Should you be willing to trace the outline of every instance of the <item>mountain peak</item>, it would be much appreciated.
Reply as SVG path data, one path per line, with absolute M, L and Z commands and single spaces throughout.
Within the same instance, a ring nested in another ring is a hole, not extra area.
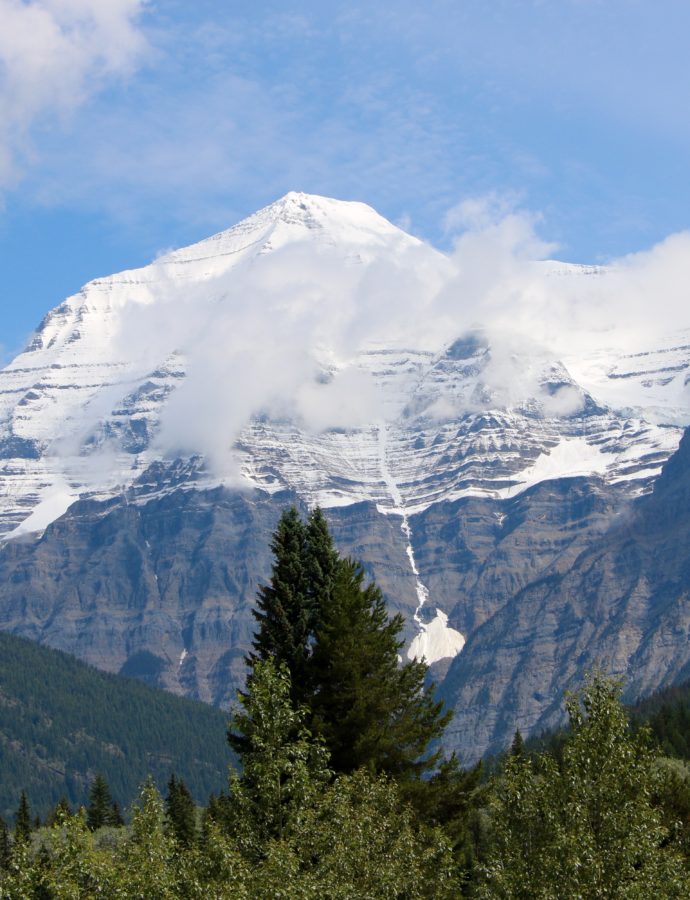
M 360 201 L 343 200 L 297 191 L 291 191 L 244 221 L 249 222 L 256 219 L 269 220 L 287 225 L 328 232 L 339 238 L 353 236 L 342 233 L 355 230 L 367 235 L 369 239 L 374 235 L 397 236 L 406 234 L 370 206 Z M 239 223 L 239 227 L 245 223 Z
M 263 254 L 287 245 L 303 241 L 342 248 L 346 254 L 368 249 L 372 251 L 385 246 L 392 247 L 419 244 L 418 240 L 394 225 L 370 206 L 362 202 L 336 199 L 302 192 L 291 191 L 233 226 L 199 242 L 172 252 L 158 260 L 164 263 L 188 263 L 213 257 L 223 257 L 237 261 L 248 251 L 250 255 Z

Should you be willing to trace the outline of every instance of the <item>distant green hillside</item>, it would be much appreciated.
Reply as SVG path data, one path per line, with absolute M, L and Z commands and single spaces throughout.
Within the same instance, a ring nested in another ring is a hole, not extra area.
M 85 803 L 93 775 L 101 771 L 110 785 L 114 800 L 126 807 L 135 797 L 138 785 L 151 773 L 162 788 L 173 771 L 185 781 L 196 800 L 205 802 L 209 793 L 225 788 L 231 755 L 226 740 L 227 714 L 204 704 L 180 698 L 129 679 L 100 672 L 70 656 L 11 635 L 0 633 L 0 816 L 12 818 L 22 789 L 26 790 L 33 812 L 42 815 L 64 794 L 72 804 Z

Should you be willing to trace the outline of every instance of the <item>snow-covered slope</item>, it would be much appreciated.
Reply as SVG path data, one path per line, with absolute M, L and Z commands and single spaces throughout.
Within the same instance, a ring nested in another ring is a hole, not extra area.
M 464 297 L 453 293 L 454 261 L 397 228 L 366 205 L 292 193 L 227 231 L 158 259 L 149 266 L 94 281 L 45 316 L 27 349 L 0 373 L 0 537 L 39 532 L 80 496 L 105 497 L 123 492 L 156 461 L 189 458 L 190 486 L 226 483 L 274 492 L 287 487 L 328 508 L 371 499 L 383 513 L 399 516 L 414 571 L 414 544 L 407 517 L 437 503 L 470 495 L 507 498 L 542 480 L 595 473 L 612 482 L 630 480 L 643 490 L 678 443 L 684 422 L 690 355 L 689 335 L 675 335 L 663 346 L 556 356 L 542 346 L 496 332 L 464 314 Z M 426 588 L 418 583 L 420 644 L 428 658 L 460 649 L 463 637 L 449 628 L 442 609 L 429 624 L 421 614 Z M 552 281 L 590 278 L 594 270 L 545 262 L 534 265 Z M 146 495 L 165 492 L 165 479 L 159 476 Z

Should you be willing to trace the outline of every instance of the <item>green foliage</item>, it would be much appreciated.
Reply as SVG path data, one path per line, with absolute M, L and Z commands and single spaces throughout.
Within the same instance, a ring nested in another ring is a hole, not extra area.
M 46 826 L 51 827 L 60 819 L 72 815 L 72 811 L 66 798 L 62 796 L 52 810 L 50 810 L 46 818 Z
M 121 883 L 122 895 L 140 900 L 172 900 L 179 897 L 177 868 L 175 864 L 175 842 L 165 825 L 165 813 L 163 801 L 153 782 L 149 779 L 141 790 L 138 803 L 133 810 L 131 832 L 120 853 L 118 866 Z
M 11 856 L 11 845 L 8 826 L 6 822 L 0 818 L 0 869 L 6 870 L 8 868 Z
M 333 591 L 340 562 L 339 555 L 335 549 L 325 516 L 320 508 L 316 507 L 308 517 L 305 529 L 305 550 L 306 556 L 304 569 L 306 581 L 306 591 L 310 622 L 310 632 L 312 636 L 318 625 L 321 609 L 328 605 Z
M 259 626 L 253 641 L 254 653 L 249 658 L 250 665 L 270 657 L 278 664 L 284 663 L 288 666 L 295 687 L 304 683 L 306 675 L 306 663 L 309 653 L 309 641 L 311 630 L 311 614 L 309 606 L 307 579 L 307 546 L 305 528 L 294 505 L 282 514 L 272 539 L 271 546 L 274 558 L 270 583 L 259 588 L 256 608 L 253 612 Z
M 477 854 L 484 839 L 484 830 L 480 812 L 485 803 L 486 788 L 482 785 L 483 767 L 481 762 L 468 771 L 461 768 L 454 753 L 450 759 L 443 761 L 436 772 L 430 778 L 407 781 L 401 785 L 401 796 L 412 805 L 420 822 L 429 827 L 442 829 L 452 848 L 456 869 L 464 878 L 469 877 L 477 861 Z
M 424 685 L 427 665 L 417 662 L 398 665 L 403 617 L 398 615 L 389 620 L 381 590 L 373 583 L 365 585 L 363 567 L 336 554 L 323 512 L 316 508 L 304 525 L 294 507 L 284 512 L 272 541 L 274 563 L 270 585 L 259 589 L 257 619 L 259 626 L 254 642 L 255 654 L 248 660 L 252 666 L 267 658 L 287 665 L 291 679 L 291 695 L 294 702 L 307 704 L 311 712 L 311 729 L 325 738 L 334 771 L 350 773 L 363 766 L 377 772 L 384 771 L 401 778 L 418 777 L 435 766 L 439 753 L 428 754 L 429 743 L 440 737 L 452 713 L 445 714 Z M 246 750 L 244 734 L 230 734 L 230 743 L 240 755 Z
M 172 834 L 178 843 L 185 848 L 190 848 L 196 840 L 196 808 L 192 797 L 184 782 L 173 774 L 168 783 L 168 791 L 165 804 L 167 820 Z
M 201 803 L 224 779 L 227 766 L 227 746 L 223 738 L 227 716 L 222 711 L 157 690 L 135 681 L 99 672 L 70 656 L 11 635 L 0 633 L 0 765 L 0 816 L 12 817 L 20 790 L 25 789 L 33 810 L 44 819 L 63 795 L 72 806 L 87 804 L 89 787 L 96 771 L 104 775 L 115 800 L 125 807 L 136 794 L 138 785 L 151 773 L 159 785 L 165 785 L 172 769 L 183 777 L 194 798 Z
M 108 785 L 103 775 L 99 773 L 94 780 L 89 793 L 89 803 L 87 809 L 87 824 L 90 830 L 94 831 L 107 825 L 118 825 L 117 815 Z
M 661 757 L 654 762 L 658 770 L 657 790 L 654 800 L 662 816 L 663 822 L 672 837 L 681 848 L 686 859 L 690 861 L 690 762 L 672 758 Z
M 19 805 L 15 817 L 15 824 L 14 837 L 16 842 L 21 843 L 26 843 L 30 840 L 32 829 L 32 821 L 27 797 L 25 791 L 22 790 L 20 797 Z
M 690 759 L 690 681 L 666 688 L 635 704 L 631 710 L 634 724 L 646 723 L 665 756 Z
M 481 897 L 530 898 L 590 897 L 636 898 L 689 896 L 690 882 L 678 851 L 668 842 L 669 834 L 652 802 L 659 789 L 659 770 L 644 734 L 633 735 L 619 699 L 619 687 L 600 676 L 591 678 L 581 695 L 570 698 L 567 705 L 572 729 L 563 749 L 561 765 L 547 753 L 534 758 L 518 755 L 508 757 L 502 776 L 495 781 L 492 794 L 492 845 L 482 871 Z
M 304 723 L 308 712 L 303 708 L 294 708 L 291 699 L 290 673 L 284 663 L 277 668 L 270 658 L 256 663 L 249 679 L 247 693 L 241 696 L 242 710 L 234 714 L 231 727 L 244 738 L 245 745 L 241 755 L 242 775 L 231 772 L 229 812 L 232 826 L 247 854 L 260 857 L 268 839 L 282 837 L 298 818 L 330 776 L 327 766 L 327 755 L 322 744 L 313 740 Z
M 458 885 L 452 875 L 452 861 L 449 842 L 439 829 L 422 830 L 416 825 L 412 811 L 402 800 L 395 782 L 383 776 L 374 777 L 361 770 L 350 776 L 340 776 L 308 811 L 289 837 L 288 846 L 300 862 L 300 871 L 307 875 L 315 897 L 332 898 L 390 898 L 454 897 L 458 896 Z
M 400 614 L 389 620 L 381 590 L 373 583 L 365 585 L 363 568 L 350 560 L 341 560 L 336 573 L 331 597 L 321 607 L 311 664 L 314 693 L 310 701 L 316 730 L 325 737 L 335 771 L 351 772 L 363 766 L 377 772 L 384 771 L 401 778 L 415 777 L 434 766 L 439 754 L 426 755 L 429 743 L 441 735 L 452 714 L 442 712 L 442 706 L 423 685 L 428 667 L 420 661 L 399 665 L 398 655 L 403 643 L 399 638 L 404 623 Z
M 511 755 L 515 757 L 522 757 L 525 753 L 525 743 L 520 731 L 517 729 L 514 734 L 513 740 L 511 744 L 510 751 Z

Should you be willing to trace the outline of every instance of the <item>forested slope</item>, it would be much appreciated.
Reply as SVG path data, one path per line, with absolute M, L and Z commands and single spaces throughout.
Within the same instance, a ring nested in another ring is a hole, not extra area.
M 149 687 L 140 682 L 103 673 L 63 653 L 0 632 L 0 816 L 12 818 L 22 788 L 27 792 L 33 812 L 43 815 L 64 794 L 72 804 L 86 803 L 90 783 L 97 772 L 104 774 L 115 800 L 124 807 L 129 804 L 148 773 L 162 786 L 174 770 L 185 781 L 196 800 L 202 801 L 225 785 L 231 755 L 225 738 L 227 715 L 220 710 Z

